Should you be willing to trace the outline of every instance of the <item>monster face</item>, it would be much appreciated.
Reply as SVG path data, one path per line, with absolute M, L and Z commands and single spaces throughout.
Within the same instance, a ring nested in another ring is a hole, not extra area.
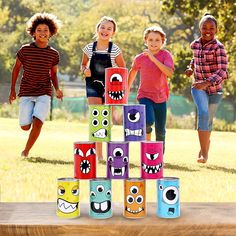
M 127 90 L 127 83 L 128 71 L 126 68 L 122 68 L 121 67 L 117 68 L 106 68 L 105 79 L 106 83 L 105 90 L 105 103 L 108 104 L 127 104 L 128 97 Z
M 157 215 L 162 218 L 175 218 L 180 216 L 179 192 L 179 178 L 167 177 L 165 178 L 159 179 L 157 182 L 158 200 Z
M 90 141 L 98 141 L 102 142 L 103 141 L 107 142 L 110 141 L 111 137 L 111 110 L 110 106 L 104 105 L 90 105 L 89 107 L 90 125 L 89 123 L 90 132 L 89 137 Z
M 146 214 L 146 208 L 145 189 L 145 180 L 144 180 L 140 178 L 135 178 L 131 179 L 131 178 L 124 181 L 124 216 L 128 218 L 140 218 L 145 216 Z
M 155 179 L 162 178 L 163 176 L 163 142 L 141 142 L 141 177 L 145 179 Z
M 108 218 L 112 216 L 111 199 L 111 180 L 103 178 L 99 178 L 91 180 L 90 181 L 90 210 L 89 215 L 94 218 L 98 218 L 103 219 Z
M 125 141 L 144 141 L 146 137 L 146 122 L 145 109 L 145 105 L 127 105 L 125 106 L 124 107 L 124 135 Z
M 107 146 L 107 178 L 114 179 L 124 179 L 128 178 L 129 172 L 129 143 L 127 142 L 109 142 Z
M 75 143 L 74 144 L 74 177 L 78 179 L 89 179 L 96 178 L 96 158 L 95 143 L 93 142 L 77 142 Z
M 58 178 L 57 198 L 57 216 L 65 218 L 74 218 L 79 216 L 79 181 L 73 178 L 60 178 L 59 180 Z

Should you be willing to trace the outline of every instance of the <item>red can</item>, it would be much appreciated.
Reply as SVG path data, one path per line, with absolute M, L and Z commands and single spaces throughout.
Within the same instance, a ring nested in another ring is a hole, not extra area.
M 75 142 L 74 145 L 74 177 L 78 179 L 91 179 L 96 178 L 96 157 L 95 142 Z
M 105 73 L 105 104 L 109 105 L 116 104 L 127 104 L 128 98 L 127 90 L 128 86 L 127 79 L 128 81 L 128 69 L 126 68 L 119 67 L 115 68 L 109 67 L 111 68 L 106 68 Z

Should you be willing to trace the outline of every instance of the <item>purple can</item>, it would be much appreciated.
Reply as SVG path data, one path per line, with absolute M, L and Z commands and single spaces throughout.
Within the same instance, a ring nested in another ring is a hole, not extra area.
M 108 142 L 107 145 L 107 178 L 114 179 L 127 179 L 129 176 L 129 143 L 127 142 Z
M 146 120 L 145 109 L 145 105 L 125 105 L 123 109 L 124 109 L 123 115 L 124 125 L 124 140 L 127 141 L 145 141 L 146 139 Z
M 146 142 L 141 142 L 141 178 L 146 179 L 158 179 L 163 178 L 163 142 L 161 141 L 153 141 L 155 142 L 149 141 L 144 141 Z

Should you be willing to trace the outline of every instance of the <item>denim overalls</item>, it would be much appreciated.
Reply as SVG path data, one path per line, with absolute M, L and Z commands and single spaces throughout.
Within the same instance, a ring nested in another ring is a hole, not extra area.
M 109 45 L 107 53 L 102 53 L 96 52 L 96 50 L 97 42 L 94 42 L 92 51 L 93 53 L 90 62 L 91 77 L 86 77 L 86 87 L 87 97 L 101 97 L 104 103 L 105 82 L 105 68 L 112 67 L 111 58 L 110 56 L 112 48 L 112 42 L 109 42 Z

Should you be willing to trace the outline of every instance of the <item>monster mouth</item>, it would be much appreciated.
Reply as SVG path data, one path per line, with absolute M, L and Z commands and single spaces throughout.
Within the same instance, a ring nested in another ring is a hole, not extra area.
M 58 209 L 62 212 L 66 214 L 72 213 L 72 212 L 76 211 L 76 210 L 78 207 L 78 203 L 79 202 L 75 203 L 68 202 L 63 199 L 61 199 L 59 198 L 57 202 Z
M 126 170 L 126 166 L 119 168 L 117 168 L 110 166 L 110 170 L 112 174 L 112 176 L 124 176 L 124 174 Z
M 103 128 L 101 129 L 100 129 L 91 135 L 94 137 L 99 138 L 103 138 L 107 137 L 107 130 Z
M 124 95 L 124 91 L 123 90 L 121 91 L 108 91 L 108 93 L 109 97 L 113 100 L 119 100 L 123 99 Z
M 109 201 L 100 202 L 102 203 L 95 202 L 91 202 L 91 208 L 93 212 L 98 213 L 104 213 L 108 212 L 111 208 L 111 201 L 107 200 Z
M 137 136 L 142 136 L 143 134 L 143 130 L 142 129 L 132 130 L 131 130 L 127 128 L 126 130 L 125 128 L 125 136 L 132 136 L 130 135 Z
M 91 166 L 89 161 L 87 160 L 83 160 L 80 165 L 80 169 L 82 173 L 86 174 L 90 172 Z
M 173 215 L 175 211 L 175 209 L 173 208 L 169 208 L 168 210 L 168 214 L 171 215 Z
M 146 173 L 150 174 L 154 174 L 160 171 L 161 167 L 162 167 L 162 163 L 159 164 L 154 166 L 150 166 L 143 163 L 142 164 L 142 168 Z
M 144 208 L 139 207 L 136 211 L 132 210 L 131 209 L 126 207 L 125 210 L 129 212 L 129 213 L 136 214 L 141 213 L 139 212 L 144 211 Z

